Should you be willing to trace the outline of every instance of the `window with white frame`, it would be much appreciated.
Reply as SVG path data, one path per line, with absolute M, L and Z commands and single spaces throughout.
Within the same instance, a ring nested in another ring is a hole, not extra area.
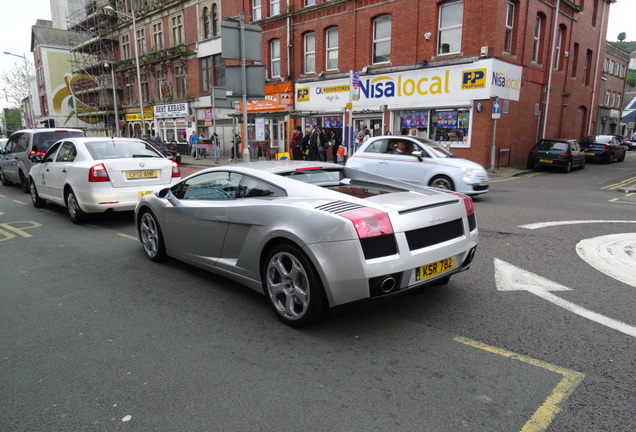
M 305 74 L 314 73 L 316 72 L 315 57 L 315 32 L 309 32 L 304 35 L 304 70 L 303 68 Z
M 611 93 L 611 91 L 610 90 L 606 90 L 606 92 L 605 105 L 608 106 L 610 105 Z
M 509 54 L 513 54 L 513 34 L 514 26 L 515 4 L 512 2 L 508 2 L 507 9 L 506 21 L 505 30 L 505 43 L 504 52 Z
M 616 92 L 612 92 L 612 95 L 611 106 L 615 107 L 616 105 Z
M 449 2 L 441 5 L 439 11 L 438 50 L 438 54 L 449 54 L 461 52 L 462 27 L 463 23 L 463 0 L 456 2 Z
M 621 94 L 619 93 L 617 93 L 616 98 L 616 107 L 620 109 L 621 107 Z
M 304 6 L 306 7 L 310 6 L 314 6 L 316 4 L 316 0 L 304 0 Z
M 373 43 L 372 64 L 386 63 L 390 62 L 391 46 L 391 15 L 384 15 L 377 18 L 373 21 Z
M 260 20 L 262 17 L 262 11 L 261 0 L 252 0 L 252 19 L 255 20 Z
M 172 16 L 171 21 L 173 47 L 184 43 L 185 41 L 184 32 L 183 19 L 182 15 Z
M 273 16 L 281 14 L 280 13 L 280 0 L 270 0 L 270 12 L 269 16 Z
M 130 37 L 128 34 L 121 36 L 121 43 L 122 51 L 121 53 L 122 59 L 129 59 L 131 58 Z
M 157 50 L 163 49 L 164 45 L 163 38 L 163 23 L 161 22 L 157 22 L 152 24 L 153 36 L 153 48 Z
M 137 30 L 137 43 L 138 55 L 141 55 L 146 53 L 147 52 L 146 45 L 145 28 L 142 28 Z
M 536 63 L 540 63 L 540 58 L 539 60 L 540 52 L 540 48 L 542 33 L 542 28 L 543 20 L 541 16 L 536 16 L 535 27 L 533 38 L 533 45 L 532 62 Z
M 338 28 L 336 27 L 330 27 L 326 32 L 325 42 L 326 46 L 326 70 L 337 70 L 338 68 Z
M 270 77 L 281 77 L 281 67 L 280 44 L 280 39 L 275 39 L 270 42 Z

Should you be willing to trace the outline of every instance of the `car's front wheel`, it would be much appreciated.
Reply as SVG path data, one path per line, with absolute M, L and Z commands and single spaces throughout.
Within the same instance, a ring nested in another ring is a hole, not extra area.
M 429 182 L 429 186 L 430 186 L 442 189 L 454 191 L 455 190 L 454 185 L 452 181 L 449 177 L 441 175 L 437 176 L 436 176 Z
M 315 322 L 324 316 L 327 309 L 327 302 L 322 283 L 315 268 L 305 253 L 296 246 L 288 244 L 276 245 L 267 255 L 262 270 L 262 281 L 264 291 L 279 319 L 286 324 L 293 327 L 297 327 Z
M 71 220 L 74 224 L 78 224 L 83 223 L 86 219 L 87 215 L 80 207 L 76 197 L 72 189 L 70 189 L 66 194 L 65 201 L 69 216 Z
M 30 186 L 30 190 L 32 202 L 35 208 L 42 208 L 46 206 L 46 201 L 40 198 L 34 181 L 31 178 L 29 182 Z
M 149 209 L 142 214 L 139 223 L 139 235 L 142 245 L 147 256 L 151 260 L 157 262 L 165 259 L 166 255 L 165 246 L 160 226 L 154 214 Z

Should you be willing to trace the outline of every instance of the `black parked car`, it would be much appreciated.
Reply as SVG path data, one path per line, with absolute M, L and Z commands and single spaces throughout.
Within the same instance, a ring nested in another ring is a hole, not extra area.
M 624 161 L 626 154 L 626 147 L 624 147 L 614 135 L 587 135 L 580 143 L 581 147 L 585 150 L 587 160 L 598 160 L 608 164 L 614 161 Z
M 578 142 L 573 139 L 542 139 L 531 149 L 528 157 L 527 168 L 531 169 L 539 167 L 545 167 L 558 168 L 565 173 L 569 173 L 573 167 L 577 167 L 584 168 L 586 163 L 586 155 L 584 150 L 582 150 Z
M 174 144 L 172 143 L 165 146 L 154 141 L 150 139 L 143 139 L 150 144 L 162 154 L 167 158 L 175 161 L 180 164 L 182 159 L 180 153 L 176 149 L 176 143 Z

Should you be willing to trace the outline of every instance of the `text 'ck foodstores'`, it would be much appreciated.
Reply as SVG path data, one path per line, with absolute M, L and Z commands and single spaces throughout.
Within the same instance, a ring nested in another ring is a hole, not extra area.
M 510 150 L 510 142 L 498 132 L 515 126 L 515 107 L 519 105 L 523 68 L 494 59 L 483 59 L 475 62 L 452 66 L 410 70 L 374 75 L 361 75 L 359 99 L 352 102 L 352 123 L 354 131 L 365 125 L 371 129 L 374 136 L 381 135 L 388 131 L 395 135 L 408 134 L 410 129 L 417 129 L 418 136 L 428 138 L 445 144 L 461 157 L 470 159 L 487 167 L 491 166 L 494 124 L 492 106 L 497 97 L 502 107 L 497 132 L 496 147 Z M 295 110 L 317 117 L 319 124 L 323 118 L 346 114 L 345 107 L 350 102 L 349 79 L 342 79 L 295 83 Z M 350 125 L 348 117 L 343 122 L 346 128 Z

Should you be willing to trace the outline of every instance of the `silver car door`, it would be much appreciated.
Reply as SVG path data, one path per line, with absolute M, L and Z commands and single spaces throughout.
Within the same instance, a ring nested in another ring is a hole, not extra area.
M 177 206 L 167 205 L 164 210 L 163 230 L 166 248 L 170 252 L 178 254 L 187 259 L 209 265 L 215 265 L 221 254 L 229 222 L 227 216 L 227 207 L 235 204 L 238 194 L 241 175 L 225 171 L 216 171 L 198 175 L 182 182 L 179 188 L 173 192 L 182 205 Z

